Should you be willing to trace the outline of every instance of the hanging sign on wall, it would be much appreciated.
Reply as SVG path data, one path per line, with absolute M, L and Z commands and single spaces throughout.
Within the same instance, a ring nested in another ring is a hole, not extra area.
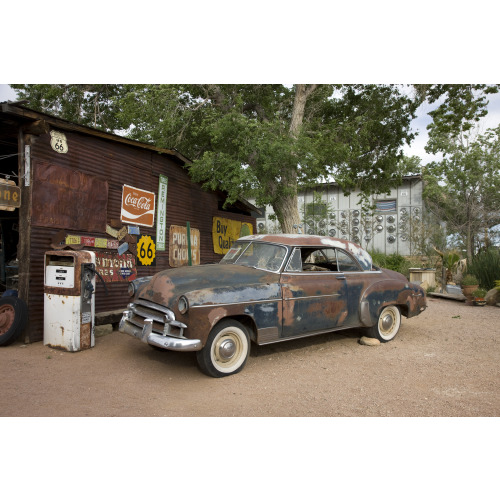
M 171 225 L 170 227 L 169 240 L 169 265 L 172 267 L 179 267 L 188 265 L 189 261 L 189 249 L 187 231 L 187 227 Z M 190 228 L 190 239 L 191 261 L 192 265 L 200 265 L 200 232 L 198 229 Z
M 221 254 L 226 254 L 231 247 L 234 241 L 235 241 L 242 236 L 253 234 L 253 227 L 251 224 L 239 221 L 223 218 L 213 217 L 213 222 L 212 235 L 213 239 L 214 253 Z
M 166 218 L 167 196 L 167 190 L 168 178 L 160 173 L 159 180 L 158 197 L 157 220 L 156 245 L 156 249 L 159 251 L 165 251 L 166 247 Z
M 146 191 L 127 185 L 123 185 L 121 212 L 121 222 L 124 223 L 149 227 L 153 227 L 154 223 L 155 207 L 155 193 Z
M 53 130 L 50 133 L 51 139 L 50 143 L 53 150 L 59 153 L 63 153 L 63 154 L 68 152 L 68 146 L 66 137 L 64 133 Z
M 0 179 L 0 210 L 13 211 L 21 206 L 21 195 L 20 188 L 16 186 L 14 181 L 8 180 Z

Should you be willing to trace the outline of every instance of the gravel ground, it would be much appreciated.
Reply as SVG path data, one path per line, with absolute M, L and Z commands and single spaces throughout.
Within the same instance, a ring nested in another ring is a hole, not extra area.
M 159 352 L 127 335 L 116 331 L 96 339 L 96 347 L 75 354 L 47 348 L 40 342 L 28 345 L 17 343 L 0 349 L 0 416 L 198 416 L 205 417 L 226 416 L 264 417 L 303 416 L 316 417 L 345 416 L 486 417 L 500 415 L 500 308 L 488 306 L 481 308 L 446 299 L 428 298 L 428 308 L 418 317 L 403 321 L 399 335 L 391 342 L 375 346 L 361 346 L 358 341 L 364 332 L 359 329 L 267 346 L 254 346 L 246 366 L 240 374 L 220 379 L 206 377 L 198 371 L 194 353 Z

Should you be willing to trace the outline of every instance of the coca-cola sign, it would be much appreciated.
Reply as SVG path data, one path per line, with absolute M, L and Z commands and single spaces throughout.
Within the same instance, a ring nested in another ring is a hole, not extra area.
M 127 185 L 123 185 L 121 213 L 121 222 L 125 223 L 150 227 L 154 227 L 155 201 L 155 194 L 151 192 L 146 191 Z

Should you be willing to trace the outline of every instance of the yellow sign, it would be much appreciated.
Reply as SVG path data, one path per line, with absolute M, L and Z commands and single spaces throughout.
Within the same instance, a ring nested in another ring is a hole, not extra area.
M 137 257 L 142 265 L 153 265 L 155 260 L 156 252 L 156 246 L 154 241 L 152 237 L 147 235 L 142 235 L 137 244 Z
M 218 254 L 226 254 L 234 242 L 239 238 L 253 233 L 253 228 L 252 224 L 223 218 L 213 217 L 213 226 L 212 231 L 214 252 Z
M 14 182 L 9 180 L 0 179 L 0 210 L 13 211 L 21 206 L 21 195 L 20 188 L 16 186 Z
M 65 241 L 66 245 L 80 245 L 81 243 L 81 238 L 80 236 L 72 235 L 67 235 Z
M 95 247 L 100 248 L 107 248 L 108 244 L 107 245 L 108 240 L 104 238 L 95 238 Z

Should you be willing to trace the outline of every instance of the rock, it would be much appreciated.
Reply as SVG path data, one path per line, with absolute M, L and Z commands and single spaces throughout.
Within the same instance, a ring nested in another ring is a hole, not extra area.
M 104 325 L 99 325 L 95 326 L 95 332 L 94 330 L 95 337 L 101 337 L 105 335 L 109 334 L 113 332 L 113 328 L 111 324 L 108 324 Z
M 500 291 L 495 288 L 488 291 L 485 297 L 486 303 L 489 305 L 494 305 L 499 302 L 500 302 Z
M 367 337 L 364 336 L 360 338 L 359 342 L 361 345 L 374 346 L 380 345 L 381 343 L 378 339 Z

